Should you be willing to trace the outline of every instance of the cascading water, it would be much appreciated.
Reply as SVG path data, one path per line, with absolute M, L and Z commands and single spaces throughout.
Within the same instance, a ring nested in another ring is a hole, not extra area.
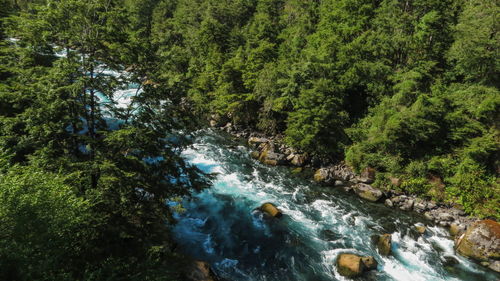
M 338 253 L 348 252 L 374 256 L 379 263 L 377 270 L 365 273 L 359 280 L 499 280 L 499 275 L 483 268 L 454 253 L 453 244 L 445 230 L 438 227 L 429 227 L 426 235 L 420 237 L 413 228 L 415 224 L 425 220 L 417 214 L 392 210 L 380 204 L 369 203 L 335 188 L 319 186 L 306 179 L 293 175 L 287 167 L 267 167 L 250 158 L 248 149 L 243 145 L 239 145 L 227 137 L 213 131 L 206 130 L 198 133 L 192 146 L 183 152 L 185 159 L 205 172 L 215 175 L 212 187 L 195 194 L 182 203 L 186 211 L 177 215 L 178 222 L 173 229 L 175 238 L 183 251 L 195 258 L 210 262 L 218 275 L 227 280 L 274 280 L 278 281 L 293 280 L 346 280 L 336 272 L 334 264 Z M 379 255 L 372 243 L 371 237 L 382 233 L 393 233 L 392 256 L 386 257 Z M 285 213 L 281 219 L 265 220 L 260 213 L 252 211 L 265 202 L 273 202 Z

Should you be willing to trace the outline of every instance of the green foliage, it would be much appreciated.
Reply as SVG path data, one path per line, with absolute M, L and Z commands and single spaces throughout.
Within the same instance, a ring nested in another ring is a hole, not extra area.
M 0 230 L 1 241 L 0 246 L 0 278 L 4 280 L 71 280 L 71 273 L 79 270 L 78 257 L 83 253 L 86 242 L 92 235 L 89 228 L 91 217 L 89 201 L 77 196 L 70 186 L 64 183 L 64 178 L 56 174 L 47 173 L 32 167 L 17 167 L 12 168 L 7 174 L 0 176 L 0 219 L 2 226 Z
M 403 179 L 401 191 L 462 204 L 467 212 L 481 216 L 498 216 L 498 197 L 500 93 L 498 89 L 498 1 L 428 0 L 402 1 L 335 0 L 313 1 L 287 0 L 248 0 L 228 1 L 202 0 L 20 1 L 0 0 L 0 171 L 3 185 L 11 184 L 35 218 L 50 220 L 61 229 L 32 225 L 44 238 L 53 237 L 57 243 L 82 243 L 64 235 L 76 225 L 86 223 L 90 212 L 92 225 L 74 231 L 89 238 L 77 248 L 78 258 L 68 257 L 67 267 L 55 272 L 56 254 L 43 265 L 28 242 L 44 248 L 34 235 L 19 236 L 28 240 L 11 245 L 19 248 L 19 256 L 2 249 L 12 263 L 1 268 L 13 268 L 12 274 L 24 274 L 16 271 L 21 264 L 34 263 L 31 279 L 159 279 L 174 280 L 179 278 L 175 253 L 171 252 L 165 221 L 171 219 L 165 200 L 184 195 L 205 184 L 196 171 L 184 163 L 179 154 L 185 142 L 172 136 L 175 131 L 196 128 L 196 121 L 215 114 L 238 126 L 284 135 L 288 144 L 323 159 L 345 158 L 357 171 L 369 166 L 377 170 L 377 185 L 387 184 L 391 175 Z M 127 68 L 131 74 L 125 82 L 139 84 L 143 92 L 134 99 L 141 110 L 107 108 L 98 104 L 99 96 L 112 100 L 121 82 L 100 72 L 100 63 L 119 69 Z M 12 195 L 0 209 L 17 219 L 6 224 L 10 227 L 28 219 L 14 208 Z M 107 125 L 106 111 L 112 111 L 125 122 L 113 131 Z M 38 173 L 43 180 L 39 183 L 21 169 Z M 54 55 L 54 46 L 69 55 L 61 58 Z M 55 215 L 44 212 L 42 206 L 52 209 Z M 190 181 L 175 180 L 187 174 Z M 63 200 L 71 200 L 67 207 L 62 205 Z
M 456 73 L 462 76 L 469 81 L 485 83 L 498 86 L 500 73 L 500 55 L 498 51 L 498 47 L 500 43 L 500 37 L 499 33 L 500 27 L 498 16 L 500 9 L 498 2 L 486 0 L 470 1 L 466 2 L 464 10 L 459 19 L 458 23 L 455 27 L 455 40 L 449 51 L 448 56 L 451 61 L 456 64 Z
M 458 199 L 458 202 L 465 207 L 463 208 L 469 213 L 480 216 L 492 216 L 498 220 L 500 211 L 499 205 L 500 201 L 500 186 L 495 178 L 492 176 L 478 163 L 468 159 L 462 162 L 458 167 L 454 176 L 450 178 L 450 187 L 447 191 L 449 196 L 453 199 Z
M 192 190 L 207 186 L 198 171 L 186 164 L 179 155 L 186 142 L 180 137 L 173 135 L 177 129 L 190 130 L 193 124 L 189 103 L 184 96 L 172 92 L 172 87 L 179 87 L 178 83 L 158 84 L 164 80 L 161 68 L 156 67 L 156 45 L 148 44 L 152 28 L 153 10 L 159 1 L 148 1 L 147 8 L 130 2 L 64 0 L 16 7 L 5 24 L 8 34 L 20 40 L 0 40 L 0 191 L 1 197 L 0 218 L 4 224 L 0 249 L 1 261 L 1 280 L 180 280 L 185 258 L 173 251 L 168 225 L 173 221 L 171 211 L 165 203 L 167 199 L 187 195 Z M 114 93 L 130 82 L 141 85 L 142 92 L 135 101 L 140 110 L 122 109 L 108 106 L 98 100 L 115 101 Z M 119 70 L 131 65 L 131 75 L 120 80 L 103 73 L 101 67 L 104 63 Z M 124 121 L 112 127 L 111 113 Z M 68 55 L 57 57 L 54 51 L 65 51 Z
M 410 194 L 422 195 L 426 196 L 431 188 L 431 186 L 426 178 L 412 178 L 410 179 L 402 182 L 401 186 L 399 187 L 401 190 Z

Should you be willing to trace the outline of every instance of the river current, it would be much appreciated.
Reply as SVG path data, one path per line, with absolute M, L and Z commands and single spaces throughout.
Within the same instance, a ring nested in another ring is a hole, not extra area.
M 196 134 L 193 145 L 183 152 L 183 158 L 203 171 L 214 175 L 211 187 L 195 194 L 181 202 L 186 211 L 176 215 L 178 221 L 173 230 L 174 236 L 182 251 L 195 258 L 209 262 L 218 275 L 227 280 L 237 281 L 250 280 L 282 281 L 291 280 L 311 281 L 346 280 L 335 271 L 335 261 L 338 254 L 346 252 L 374 256 L 379 264 L 377 270 L 368 272 L 356 280 L 401 280 L 410 281 L 453 280 L 500 280 L 498 275 L 454 253 L 453 242 L 445 229 L 435 226 L 429 226 L 425 235 L 418 235 L 414 227 L 418 222 L 429 223 L 419 214 L 390 209 L 381 204 L 370 203 L 340 189 L 317 185 L 306 177 L 294 174 L 289 167 L 268 167 L 249 157 L 250 150 L 242 143 L 218 132 L 204 129 Z M 380 256 L 372 240 L 373 236 L 391 232 L 393 240 L 392 255 L 388 257 Z M 279 219 L 263 218 L 261 213 L 253 210 L 266 202 L 273 202 L 285 215 Z

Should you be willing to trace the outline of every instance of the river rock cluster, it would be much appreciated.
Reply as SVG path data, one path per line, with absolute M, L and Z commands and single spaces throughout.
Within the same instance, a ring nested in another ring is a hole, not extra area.
M 469 216 L 462 210 L 432 201 L 419 198 L 394 191 L 383 191 L 371 185 L 375 180 L 376 172 L 373 168 L 366 168 L 359 174 L 355 173 L 348 165 L 342 162 L 321 167 L 321 161 L 310 156 L 306 153 L 296 150 L 280 143 L 280 137 L 266 137 L 235 127 L 229 122 L 222 126 L 220 121 L 212 119 L 210 123 L 213 127 L 217 127 L 239 138 L 247 138 L 249 146 L 253 149 L 251 157 L 267 165 L 283 165 L 294 166 L 300 169 L 304 167 L 315 167 L 320 166 L 314 173 L 313 180 L 318 183 L 342 188 L 346 191 L 354 193 L 364 200 L 383 203 L 388 207 L 405 211 L 412 211 L 423 214 L 425 218 L 431 222 L 443 227 L 448 227 L 451 237 L 455 238 L 455 245 L 457 253 L 474 260 L 495 271 L 500 272 L 500 224 L 492 220 L 480 220 Z M 365 257 L 352 254 L 341 254 L 337 259 L 336 267 L 340 274 L 347 277 L 355 277 L 368 270 L 376 268 L 376 262 L 372 257 Z M 377 243 L 378 252 L 383 255 L 389 255 L 391 251 L 391 238 L 390 233 L 379 237 Z M 279 211 L 274 205 L 264 206 L 260 208 L 265 213 Z M 419 225 L 415 228 L 420 234 L 424 234 L 426 230 L 425 225 Z M 391 182 L 396 186 L 400 184 L 402 180 L 395 178 L 390 178 Z M 364 261 L 372 258 L 375 264 L 367 265 Z

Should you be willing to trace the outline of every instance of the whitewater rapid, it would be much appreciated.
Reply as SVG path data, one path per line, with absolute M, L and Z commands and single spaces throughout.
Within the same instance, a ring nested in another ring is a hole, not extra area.
M 498 275 L 483 268 L 454 253 L 453 244 L 446 230 L 434 226 L 428 227 L 427 235 L 419 236 L 414 227 L 419 222 L 426 222 L 418 214 L 393 210 L 379 204 L 367 202 L 338 189 L 316 185 L 305 177 L 294 175 L 288 167 L 268 167 L 250 158 L 248 148 L 217 132 L 206 130 L 198 133 L 192 146 L 183 152 L 184 159 L 205 172 L 215 176 L 210 187 L 181 202 L 186 212 L 176 214 L 178 221 L 173 230 L 175 238 L 183 251 L 197 259 L 208 261 L 220 277 L 230 280 L 318 280 L 347 280 L 336 272 L 334 264 L 338 254 L 345 252 L 374 256 L 379 264 L 376 271 L 368 272 L 357 280 L 413 280 L 417 281 L 440 280 L 498 280 Z M 393 239 L 392 256 L 386 257 L 379 255 L 372 241 L 372 236 L 391 232 Z M 252 211 L 267 201 L 277 205 L 285 215 L 279 220 L 265 220 L 260 213 Z

